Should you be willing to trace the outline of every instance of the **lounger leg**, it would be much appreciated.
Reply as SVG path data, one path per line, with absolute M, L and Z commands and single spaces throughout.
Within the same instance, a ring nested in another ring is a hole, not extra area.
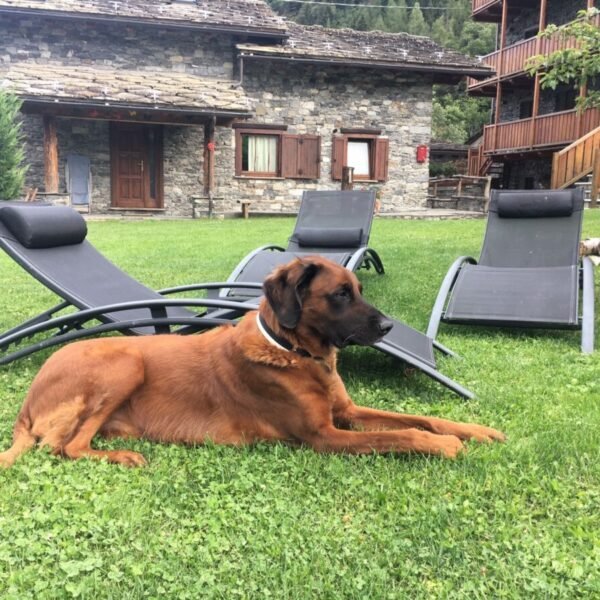
M 382 261 L 378 254 L 375 250 L 368 248 L 366 254 L 365 262 L 372 264 L 376 271 L 380 275 L 385 273 Z
M 446 300 L 464 263 L 477 264 L 474 258 L 466 256 L 461 256 L 452 264 L 443 281 L 437 296 L 431 315 L 427 331 L 427 336 L 434 340 L 437 336 L 440 322 L 443 315 Z
M 583 280 L 582 317 L 582 325 L 581 348 L 583 353 L 592 353 L 594 350 L 594 329 L 595 325 L 594 302 L 594 267 L 592 262 L 587 256 L 582 258 Z
M 57 305 L 38 315 L 3 333 L 0 337 L 0 348 L 4 349 L 2 342 L 5 338 L 10 337 L 13 339 L 14 334 L 26 329 L 31 326 L 51 320 L 54 314 L 72 305 L 68 301 L 63 301 Z M 14 339 L 8 345 L 11 343 L 15 343 Z

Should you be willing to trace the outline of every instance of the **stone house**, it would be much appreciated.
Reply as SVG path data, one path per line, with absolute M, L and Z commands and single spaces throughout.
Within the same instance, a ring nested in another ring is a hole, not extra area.
M 332 29 L 288 23 L 273 13 L 264 0 L 0 0 L 0 85 L 23 98 L 23 118 L 29 167 L 27 186 L 38 187 L 43 195 L 65 197 L 94 213 L 132 214 L 140 212 L 187 218 L 194 213 L 239 214 L 241 201 L 252 203 L 252 212 L 294 212 L 303 189 L 339 188 L 343 166 L 353 166 L 356 185 L 378 187 L 384 213 L 426 204 L 428 160 L 417 162 L 417 148 L 430 142 L 433 83 L 457 83 L 463 76 L 488 77 L 491 69 L 461 54 L 441 48 L 426 37 Z

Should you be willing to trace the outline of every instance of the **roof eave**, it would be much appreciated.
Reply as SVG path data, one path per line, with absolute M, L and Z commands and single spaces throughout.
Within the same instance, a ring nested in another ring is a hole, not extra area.
M 184 22 L 179 22 L 171 20 L 159 20 L 96 14 L 92 13 L 74 13 L 59 11 L 19 8 L 0 7 L 0 13 L 12 14 L 19 16 L 37 16 L 68 20 L 82 20 L 96 22 L 104 22 L 151 26 L 175 29 L 211 31 L 256 37 L 280 41 L 289 38 L 287 31 L 267 28 L 258 28 Z
M 380 61 L 361 61 L 339 58 L 307 56 L 285 56 L 273 54 L 249 52 L 241 50 L 240 57 L 247 59 L 282 60 L 297 63 L 318 64 L 336 66 L 346 66 L 384 69 L 402 71 L 420 72 L 458 77 L 457 81 L 466 76 L 477 78 L 486 78 L 492 76 L 494 72 L 492 69 L 452 65 L 441 65 L 410 63 L 400 63 Z
M 220 108 L 205 108 L 162 106 L 154 105 L 130 103 L 91 101 L 76 99 L 36 96 L 22 94 L 16 93 L 24 104 L 37 105 L 45 105 L 58 106 L 62 105 L 104 109 L 129 110 L 152 112 L 167 112 L 193 116 L 215 116 L 227 118 L 249 118 L 253 114 L 249 111 L 245 111 L 237 109 L 233 110 L 229 110 Z

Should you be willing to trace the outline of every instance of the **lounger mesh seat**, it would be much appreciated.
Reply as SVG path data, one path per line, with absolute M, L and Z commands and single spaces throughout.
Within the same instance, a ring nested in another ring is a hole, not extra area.
M 479 263 L 469 257 L 460 257 L 450 269 L 439 292 L 428 330 L 429 336 L 435 336 L 440 322 L 482 325 L 560 328 L 582 328 L 582 349 L 587 352 L 593 351 L 594 302 L 593 269 L 589 259 L 579 260 L 578 249 L 581 232 L 584 202 L 582 190 L 546 191 L 493 192 L 483 246 Z M 583 284 L 582 312 L 580 316 L 580 279 Z

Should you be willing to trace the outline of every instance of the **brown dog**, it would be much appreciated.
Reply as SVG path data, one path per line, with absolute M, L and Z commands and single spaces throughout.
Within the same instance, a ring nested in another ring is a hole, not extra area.
M 362 299 L 360 285 L 353 273 L 321 257 L 309 257 L 277 268 L 264 283 L 265 297 L 258 312 L 251 312 L 236 326 L 225 326 L 197 336 L 164 335 L 134 338 L 108 338 L 77 342 L 60 349 L 46 362 L 34 380 L 15 425 L 13 447 L 0 455 L 0 466 L 11 466 L 18 455 L 37 444 L 49 446 L 53 452 L 70 458 L 95 457 L 126 465 L 144 465 L 145 459 L 138 453 L 120 450 L 100 451 L 89 447 L 93 436 L 143 438 L 166 442 L 201 443 L 207 440 L 222 444 L 242 445 L 261 440 L 277 440 L 306 445 L 319 452 L 382 453 L 416 452 L 454 457 L 463 447 L 461 440 L 475 439 L 479 441 L 504 440 L 503 434 L 485 426 L 458 423 L 436 418 L 405 415 L 360 407 L 352 403 L 336 370 L 336 351 L 350 342 L 368 346 L 388 333 L 393 323 Z

